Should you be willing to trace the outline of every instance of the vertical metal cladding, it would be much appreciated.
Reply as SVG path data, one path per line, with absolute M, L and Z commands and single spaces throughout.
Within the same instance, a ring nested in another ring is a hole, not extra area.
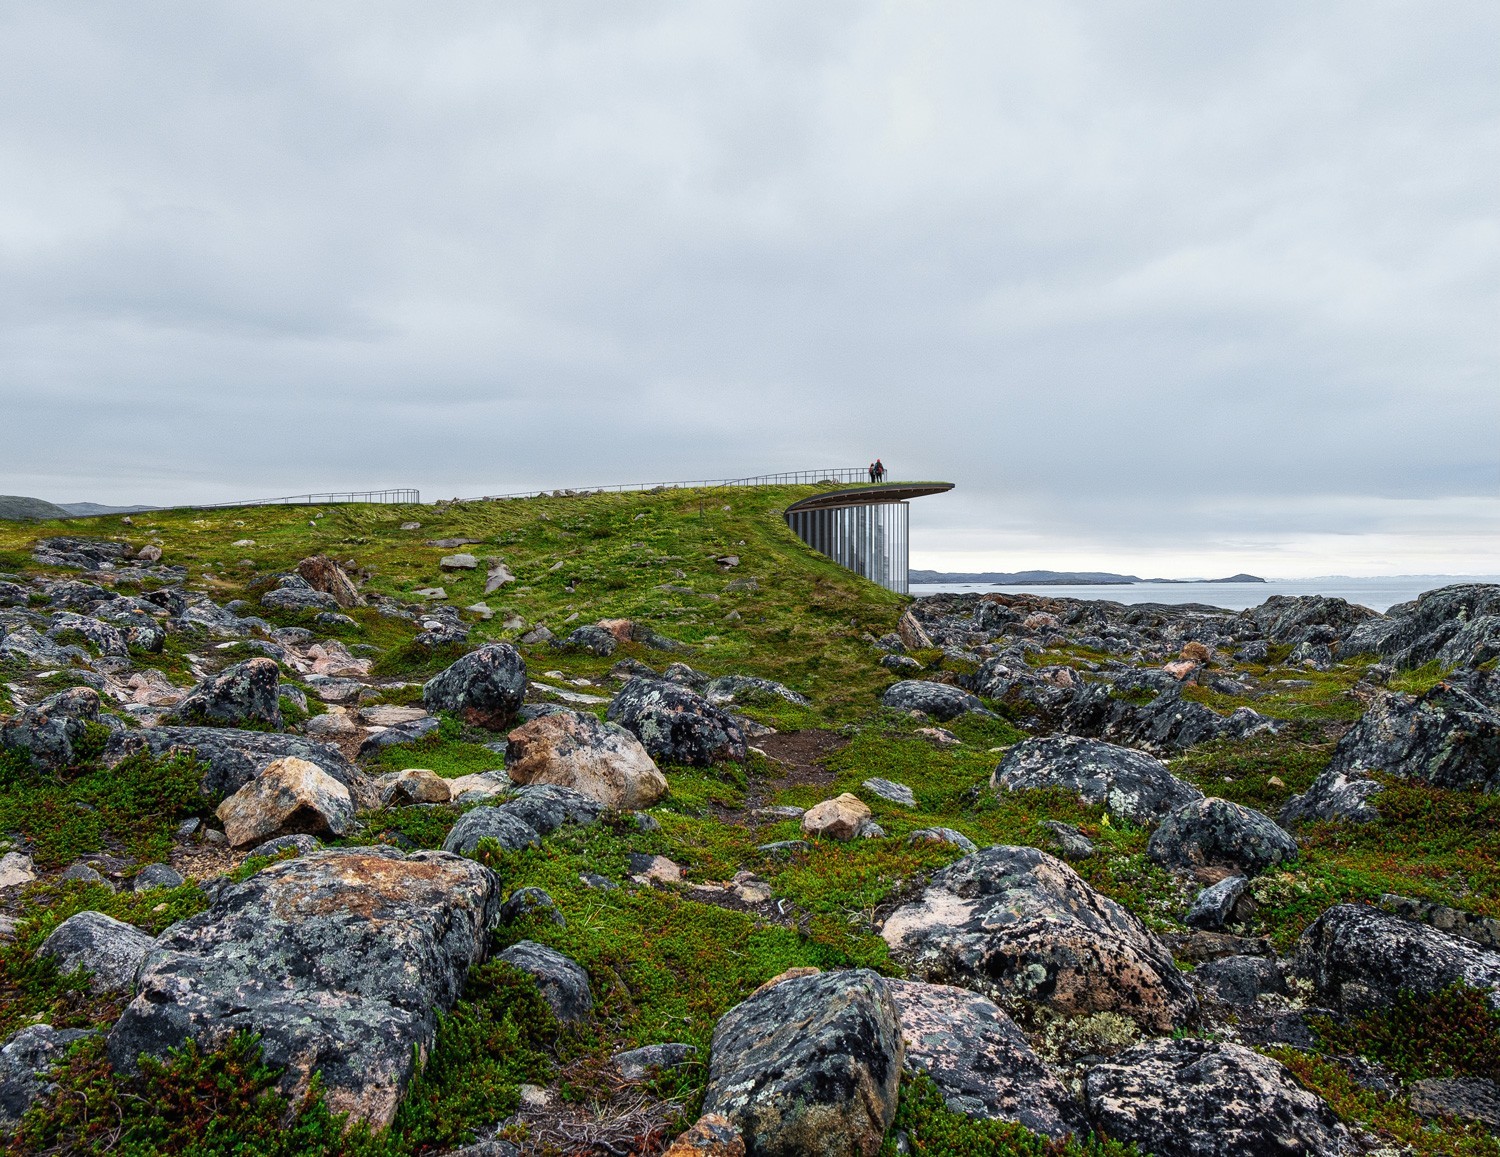
M 815 509 L 787 511 L 786 517 L 790 528 L 808 545 L 843 566 L 890 590 L 904 594 L 908 593 L 908 551 L 909 503 L 902 501 L 825 507 Z

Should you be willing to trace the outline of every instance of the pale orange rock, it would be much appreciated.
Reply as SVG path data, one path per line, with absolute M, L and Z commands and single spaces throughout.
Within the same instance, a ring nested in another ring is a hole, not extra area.
M 804 834 L 840 840 L 854 839 L 864 823 L 872 818 L 872 810 L 861 800 L 848 792 L 817 804 L 803 815 L 801 826 Z
M 342 836 L 354 822 L 354 805 L 348 788 L 313 763 L 291 756 L 273 762 L 259 775 L 221 803 L 216 812 L 231 846 L 240 847 L 280 835 L 305 834 L 320 836 Z
M 687 1131 L 681 1135 L 663 1152 L 662 1157 L 745 1157 L 746 1147 L 739 1130 L 726 1118 L 717 1114 L 706 1114 Z

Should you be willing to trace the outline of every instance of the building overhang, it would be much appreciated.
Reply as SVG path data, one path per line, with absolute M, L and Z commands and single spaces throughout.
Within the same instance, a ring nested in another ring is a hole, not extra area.
M 799 501 L 787 507 L 786 514 L 816 510 L 901 502 L 920 497 L 949 492 L 955 484 L 947 482 L 919 482 L 910 483 L 874 484 L 825 492 Z

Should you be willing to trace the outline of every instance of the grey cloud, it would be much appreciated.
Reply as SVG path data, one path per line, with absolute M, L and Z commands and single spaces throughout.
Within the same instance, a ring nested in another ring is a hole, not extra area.
M 921 510 L 919 548 L 981 540 L 995 557 L 1054 532 L 1079 549 L 1153 543 L 1187 558 L 1203 536 L 1398 535 L 1416 555 L 1456 499 L 1497 497 L 1496 303 L 1500 295 L 1500 129 L 1492 63 L 1500 16 L 1491 5 L 963 5 L 624 4 L 596 10 L 492 5 L 11 5 L 0 42 L 0 401 L 8 429 L 0 488 L 63 500 L 160 501 L 387 484 L 452 495 L 613 480 L 711 476 L 884 457 L 901 475 L 952 477 L 961 491 Z M 1427 515 L 1392 516 L 1388 500 L 1427 503 Z

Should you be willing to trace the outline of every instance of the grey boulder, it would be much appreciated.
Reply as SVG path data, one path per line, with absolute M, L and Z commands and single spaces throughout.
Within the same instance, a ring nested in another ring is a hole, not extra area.
M 153 946 L 153 939 L 133 926 L 96 911 L 84 911 L 69 917 L 50 933 L 38 949 L 38 956 L 56 960 L 59 973 L 66 974 L 82 967 L 90 972 L 89 988 L 96 994 L 129 993 L 141 962 Z
M 1179 807 L 1202 798 L 1202 792 L 1174 777 L 1163 762 L 1145 753 L 1103 741 L 1072 736 L 1057 736 L 1023 741 L 1010 749 L 992 775 L 992 787 L 1012 791 L 1059 787 L 1076 794 L 1086 803 L 1104 806 L 1111 815 L 1140 825 L 1156 822 Z
M 1360 720 L 1340 739 L 1326 774 L 1341 774 L 1351 778 L 1370 771 L 1382 771 L 1390 775 L 1453 790 L 1479 790 L 1489 792 L 1500 789 L 1500 712 L 1486 705 L 1456 682 L 1445 680 L 1418 697 L 1392 691 L 1377 696 Z
M 653 759 L 696 766 L 707 766 L 720 761 L 744 762 L 747 752 L 743 732 L 735 719 L 688 687 L 671 681 L 636 677 L 625 685 L 610 704 L 605 718 L 632 731 Z
M 1065 863 L 1035 848 L 997 845 L 959 860 L 936 873 L 920 901 L 899 908 L 887 918 L 881 933 L 895 956 L 913 973 L 929 981 L 957 984 L 999 999 L 1040 1002 L 1067 1016 L 1114 1012 L 1152 1031 L 1168 1032 L 1193 1020 L 1198 1004 L 1166 948 L 1134 915 L 1090 887 Z
M 1376 653 L 1399 669 L 1418 667 L 1435 658 L 1446 666 L 1475 667 L 1500 653 L 1500 584 L 1459 584 L 1424 593 L 1416 600 L 1389 608 L 1385 615 L 1365 621 L 1349 633 L 1343 644 L 1344 654 Z
M 1237 907 L 1249 891 L 1249 879 L 1243 875 L 1231 875 L 1201 890 L 1195 898 L 1191 907 L 1184 917 L 1184 921 L 1189 927 L 1207 931 L 1219 931 L 1234 920 Z
M 1379 811 L 1370 800 L 1384 790 L 1378 781 L 1358 774 L 1326 769 L 1304 793 L 1292 797 L 1279 812 L 1278 819 L 1282 825 L 1288 826 L 1317 821 L 1332 821 L 1356 823 L 1373 822 L 1379 818 Z
M 558 1020 L 565 1023 L 583 1020 L 593 1009 L 593 997 L 587 973 L 575 961 L 551 948 L 528 940 L 523 940 L 499 953 L 497 958 L 533 977 L 541 994 Z
M 505 851 L 515 851 L 530 847 L 540 847 L 540 839 L 535 829 L 511 813 L 495 806 L 479 806 L 463 814 L 450 830 L 444 840 L 442 847 L 445 852 L 468 856 L 477 850 L 482 840 L 493 840 Z
M 760 677 L 736 674 L 716 677 L 706 684 L 702 692 L 710 702 L 717 706 L 741 703 L 758 699 L 778 698 L 792 704 L 805 706 L 809 704 L 808 698 L 778 682 Z
M 55 769 L 69 766 L 76 761 L 74 745 L 84 738 L 89 725 L 99 723 L 100 698 L 97 692 L 88 687 L 75 687 L 46 698 L 33 707 L 26 708 L 16 717 L 0 720 L 0 747 L 28 752 L 33 760 L 44 767 Z
M 1238 955 L 1225 957 L 1200 964 L 1193 974 L 1193 979 L 1203 994 L 1221 1003 L 1236 1006 L 1253 1006 L 1262 995 L 1287 995 L 1288 989 L 1285 978 L 1278 963 L 1274 959 L 1258 956 Z
M 862 969 L 791 977 L 762 987 L 719 1019 L 712 1038 L 709 1080 L 702 1113 L 722 1115 L 742 1131 L 747 1157 L 874 1157 L 894 1116 L 904 1055 L 899 1011 L 883 979 L 873 971 Z
M 503 643 L 488 643 L 461 658 L 423 686 L 423 703 L 430 712 L 446 711 L 471 724 L 493 730 L 502 730 L 510 725 L 523 701 L 527 686 L 527 673 L 524 659 L 513 645 Z
M 420 852 L 407 857 L 392 848 L 325 850 L 270 865 L 246 881 L 221 888 L 209 909 L 167 928 L 141 965 L 137 994 L 108 1036 L 109 1055 L 117 1070 L 133 1071 L 141 1054 L 160 1056 L 192 1039 L 207 1051 L 221 1046 L 236 1032 L 258 1032 L 266 1063 L 283 1070 L 278 1088 L 295 1101 L 305 1095 L 314 1074 L 320 1072 L 330 1108 L 380 1127 L 391 1122 L 402 1092 L 435 1038 L 437 1015 L 457 1001 L 469 966 L 484 960 L 502 895 L 493 873 L 478 864 L 441 852 Z
M 255 657 L 233 665 L 199 683 L 172 711 L 169 719 L 180 724 L 235 727 L 258 725 L 280 731 L 283 722 L 279 704 L 279 667 L 274 660 L 264 657 Z
M 904 1043 L 906 1069 L 927 1075 L 942 1092 L 948 1109 L 971 1117 L 1012 1121 L 1040 1134 L 1058 1138 L 1085 1129 L 1082 1109 L 1063 1084 L 1034 1053 L 1019 1028 L 999 1007 L 981 995 L 957 987 L 887 979 L 885 984 L 897 1006 Z
M 1196 868 L 1208 866 L 1228 867 L 1239 873 L 1252 876 L 1275 866 L 1296 860 L 1299 852 L 1295 839 L 1263 813 L 1231 801 L 1210 797 L 1193 801 L 1172 812 L 1151 835 L 1147 849 L 1150 859 L 1163 867 Z
M 1089 1070 L 1084 1083 L 1089 1118 L 1098 1131 L 1117 1141 L 1132 1142 L 1155 1157 L 1325 1157 L 1356 1152 L 1347 1131 L 1324 1100 L 1303 1088 L 1283 1065 L 1244 1046 L 1189 1038 L 1148 1040 Z
M 942 723 L 972 712 L 986 712 L 979 698 L 960 687 L 923 680 L 903 680 L 892 685 L 881 695 L 881 703 L 887 707 L 904 711 L 920 711 Z

